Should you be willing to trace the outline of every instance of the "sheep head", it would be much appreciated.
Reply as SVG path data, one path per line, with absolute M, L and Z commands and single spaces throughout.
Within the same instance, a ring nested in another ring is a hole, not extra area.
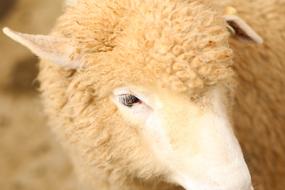
M 251 186 L 251 179 L 240 148 L 231 126 L 231 108 L 235 86 L 234 73 L 232 69 L 232 51 L 228 44 L 229 33 L 223 17 L 199 3 L 187 1 L 153 0 L 141 0 L 101 1 L 81 0 L 77 5 L 67 7 L 65 14 L 60 18 L 53 32 L 48 36 L 30 35 L 18 33 L 5 28 L 4 32 L 17 41 L 25 45 L 44 60 L 40 77 L 44 97 L 51 115 L 62 121 L 62 126 L 57 127 L 57 133 L 64 137 L 64 141 L 76 154 L 71 155 L 81 164 L 85 174 L 92 180 L 99 171 L 101 178 L 121 183 L 123 189 L 124 182 L 134 179 L 144 182 L 160 181 L 179 185 L 188 190 L 249 190 Z M 66 69 L 74 69 L 73 76 L 55 75 Z M 226 22 L 235 24 L 234 30 L 240 23 L 228 17 Z M 68 81 L 66 88 L 59 85 L 60 81 Z M 51 75 L 56 77 L 52 80 L 54 85 L 46 81 Z M 57 105 L 58 99 L 64 99 L 65 104 Z M 55 110 L 63 112 L 54 114 Z

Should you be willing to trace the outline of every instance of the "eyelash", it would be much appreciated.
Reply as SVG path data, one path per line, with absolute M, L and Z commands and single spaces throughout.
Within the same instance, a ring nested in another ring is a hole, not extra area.
M 137 103 L 141 103 L 142 101 L 135 96 L 134 96 L 130 94 L 124 94 L 119 96 L 119 101 L 124 105 L 128 107 L 132 107 L 133 105 Z

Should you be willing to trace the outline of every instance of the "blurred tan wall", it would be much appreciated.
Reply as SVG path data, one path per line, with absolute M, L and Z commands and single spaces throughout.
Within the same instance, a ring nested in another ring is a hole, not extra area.
M 70 164 L 63 151 L 56 141 L 46 125 L 39 98 L 36 89 L 37 85 L 34 81 L 38 71 L 37 66 L 37 58 L 32 55 L 29 51 L 7 38 L 0 31 L 0 190 L 75 190 L 75 179 Z M 7 26 L 19 31 L 30 33 L 39 33 L 43 34 L 47 33 L 54 23 L 56 17 L 60 14 L 62 7 L 62 0 L 0 0 L 0 28 Z

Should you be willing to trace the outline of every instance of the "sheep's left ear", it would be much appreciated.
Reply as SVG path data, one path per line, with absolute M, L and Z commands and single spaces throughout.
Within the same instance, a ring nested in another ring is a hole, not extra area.
M 255 32 L 253 28 L 248 25 L 243 19 L 236 15 L 225 15 L 224 17 L 227 23 L 228 27 L 229 30 L 234 37 L 238 39 L 244 40 L 255 43 L 260 44 L 264 43 L 262 37 Z
M 13 31 L 12 30 L 8 28 L 4 28 L 3 31 L 5 34 L 17 42 L 21 44 L 31 50 L 31 51 L 42 59 L 47 60 L 51 62 L 66 68 L 72 68 L 70 69 L 78 68 L 80 64 L 80 57 L 76 52 L 76 48 L 74 48 L 71 44 L 70 40 L 64 38 L 51 36 L 25 34 Z

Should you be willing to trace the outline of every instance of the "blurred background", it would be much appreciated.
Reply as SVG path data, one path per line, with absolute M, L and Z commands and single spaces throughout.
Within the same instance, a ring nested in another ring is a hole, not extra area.
M 35 79 L 38 71 L 37 64 L 38 60 L 26 49 L 4 36 L 1 30 L 0 35 L 0 190 L 75 190 L 75 178 L 69 161 L 61 148 L 56 142 L 54 137 L 46 125 L 45 118 L 43 114 Z M 46 34 L 54 24 L 55 20 L 62 10 L 62 0 L 0 0 L 0 28 L 7 26 L 22 32 Z

